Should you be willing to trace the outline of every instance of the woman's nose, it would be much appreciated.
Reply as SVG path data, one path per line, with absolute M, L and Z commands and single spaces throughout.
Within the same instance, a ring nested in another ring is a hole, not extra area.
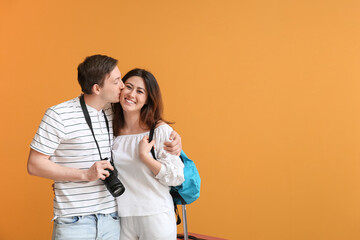
M 132 98 L 134 95 L 134 90 L 131 90 L 129 93 L 129 94 Z

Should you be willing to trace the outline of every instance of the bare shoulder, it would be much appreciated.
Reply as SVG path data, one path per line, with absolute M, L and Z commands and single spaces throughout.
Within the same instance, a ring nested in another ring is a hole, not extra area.
M 156 127 L 163 126 L 161 125 L 166 125 L 167 123 L 161 120 L 156 124 Z
M 167 122 L 163 121 L 159 122 L 158 122 L 155 128 L 155 132 L 159 134 L 163 134 L 165 136 L 170 135 L 173 130 L 173 129 Z

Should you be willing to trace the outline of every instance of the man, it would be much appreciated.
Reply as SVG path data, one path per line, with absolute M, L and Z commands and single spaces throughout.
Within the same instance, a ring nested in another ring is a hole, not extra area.
M 100 155 L 103 159 L 111 157 L 112 133 L 112 111 L 109 103 L 118 102 L 121 91 L 124 87 L 116 60 L 110 57 L 102 55 L 95 55 L 86 58 L 78 67 L 78 80 L 82 90 L 87 110 L 88 109 L 94 134 L 93 136 L 84 116 L 80 103 L 79 97 L 52 107 L 47 110 L 41 122 L 37 132 L 31 144 L 28 162 L 28 170 L 29 174 L 55 180 L 54 189 L 55 194 L 54 205 L 54 220 L 53 239 L 119 239 L 120 231 L 120 226 L 116 203 L 114 198 L 107 189 L 102 180 L 109 176 L 107 169 L 113 170 L 113 167 L 108 160 L 101 160 Z M 178 154 L 181 149 L 181 142 L 179 134 L 173 133 L 174 142 L 168 143 L 169 153 Z M 100 151 L 95 142 L 94 137 L 97 141 Z M 108 119 L 109 133 L 106 123 Z

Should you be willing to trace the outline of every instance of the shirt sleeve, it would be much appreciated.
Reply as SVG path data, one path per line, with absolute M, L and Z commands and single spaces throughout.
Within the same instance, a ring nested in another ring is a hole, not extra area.
M 30 145 L 31 148 L 37 151 L 46 155 L 53 155 L 58 146 L 65 135 L 65 129 L 59 114 L 53 109 L 49 108 L 46 112 L 34 137 Z
M 161 168 L 159 172 L 155 177 L 159 180 L 159 182 L 167 186 L 176 186 L 181 184 L 184 180 L 184 165 L 180 158 L 180 157 L 167 153 L 164 149 L 164 142 L 168 142 L 170 135 L 173 130 L 169 125 L 162 125 L 156 128 L 154 133 L 156 156 L 158 161 L 162 163 Z

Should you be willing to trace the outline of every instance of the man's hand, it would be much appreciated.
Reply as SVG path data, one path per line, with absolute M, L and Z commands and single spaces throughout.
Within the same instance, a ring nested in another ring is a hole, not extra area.
M 180 135 L 175 131 L 173 131 L 170 136 L 170 141 L 172 142 L 165 142 L 164 145 L 164 149 L 169 153 L 173 155 L 179 156 L 181 152 L 182 148 L 181 139 Z
M 85 171 L 85 177 L 84 175 L 85 181 L 94 181 L 99 179 L 106 180 L 104 179 L 110 175 L 109 171 L 105 170 L 106 169 L 114 170 L 114 169 L 110 162 L 106 160 L 102 160 L 94 163 L 89 169 Z

